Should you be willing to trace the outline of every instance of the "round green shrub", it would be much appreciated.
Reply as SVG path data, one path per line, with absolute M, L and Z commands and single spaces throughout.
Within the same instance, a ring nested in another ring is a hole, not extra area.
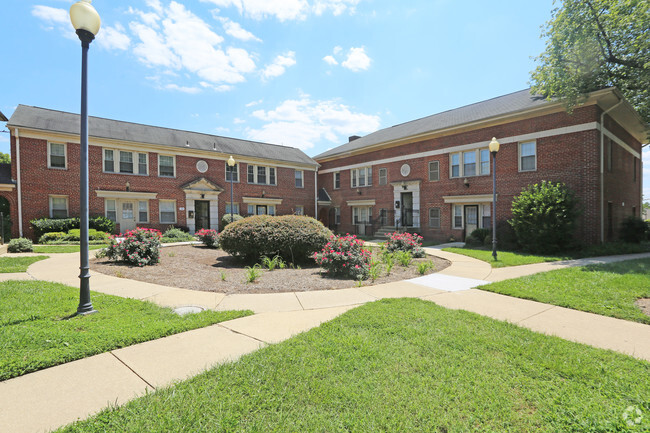
M 212 229 L 202 229 L 194 234 L 206 247 L 215 249 L 219 248 L 219 235 L 216 230 Z
M 33 252 L 33 244 L 31 240 L 26 238 L 17 238 L 11 240 L 8 245 L 8 252 L 12 253 L 29 252 Z
M 232 222 L 235 222 L 243 219 L 244 217 L 238 214 L 235 214 L 225 213 L 221 219 L 220 231 L 224 231 L 223 230 L 227 225 L 231 223 L 231 216 L 232 218 Z
M 182 242 L 193 241 L 194 237 L 190 234 L 184 231 L 180 228 L 174 227 L 172 226 L 165 231 L 162 236 L 162 242 L 165 243 Z
M 388 239 L 385 244 L 387 251 L 390 252 L 403 251 L 411 253 L 412 257 L 421 258 L 425 256 L 425 253 L 422 247 L 422 236 L 415 234 L 394 232 L 394 233 L 387 235 Z
M 272 257 L 278 254 L 285 262 L 298 263 L 306 262 L 314 252 L 321 250 L 329 240 L 332 235 L 331 231 L 324 227 L 322 223 L 311 217 L 292 215 L 278 216 L 261 215 L 245 218 L 228 225 L 219 235 L 219 241 L 222 249 L 233 256 L 249 262 L 257 262 L 264 256 Z
M 106 256 L 110 259 L 141 267 L 148 265 L 153 265 L 159 262 L 159 249 L 162 236 L 161 232 L 155 229 L 137 228 L 128 232 L 121 238 L 113 236 L 110 244 L 106 249 Z
M 646 234 L 650 228 L 650 224 L 635 216 L 630 216 L 625 218 L 621 224 L 619 236 L 622 241 L 630 243 L 639 243 L 646 239 Z
M 67 233 L 61 232 L 50 232 L 44 234 L 39 238 L 38 243 L 41 244 L 46 244 L 50 242 L 53 242 L 62 241 L 66 234 Z
M 357 239 L 355 235 L 348 235 L 344 236 L 332 236 L 328 243 L 322 248 L 320 252 L 314 253 L 314 258 L 317 264 L 327 271 L 328 275 L 361 280 L 365 279 L 369 276 L 371 255 L 370 251 L 363 248 L 364 244 L 363 240 Z

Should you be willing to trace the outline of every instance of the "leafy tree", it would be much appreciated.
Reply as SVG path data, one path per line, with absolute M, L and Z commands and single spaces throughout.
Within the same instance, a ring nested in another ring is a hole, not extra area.
M 0 152 L 0 163 L 11 163 L 11 158 L 10 154 L 5 154 L 7 153 Z
M 567 188 L 565 184 L 542 181 L 542 183 L 530 185 L 514 198 L 512 204 L 512 218 L 508 221 L 514 230 L 519 244 L 526 250 L 535 253 L 552 253 L 565 250 L 571 247 L 574 241 L 573 236 L 578 215 L 577 200 L 572 191 Z
M 650 2 L 646 0 L 563 0 L 560 7 L 553 10 L 551 18 L 542 34 L 547 40 L 545 52 L 536 58 L 539 65 L 531 74 L 533 92 L 549 97 L 558 97 L 566 103 L 569 110 L 580 102 L 580 98 L 592 91 L 612 86 L 616 86 L 641 115 L 646 122 L 650 122 Z

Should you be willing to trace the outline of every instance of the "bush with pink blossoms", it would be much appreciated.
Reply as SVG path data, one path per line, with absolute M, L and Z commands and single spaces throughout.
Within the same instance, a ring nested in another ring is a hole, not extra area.
M 363 248 L 364 242 L 353 235 L 347 235 L 345 236 L 332 236 L 329 241 L 319 253 L 314 253 L 314 258 L 317 264 L 327 271 L 329 275 L 357 279 L 367 279 L 370 267 L 371 252 Z
M 203 244 L 209 248 L 219 248 L 219 239 L 218 232 L 213 229 L 202 229 L 195 233 L 195 235 Z
M 107 248 L 105 256 L 112 260 L 121 261 L 133 265 L 142 267 L 146 265 L 153 265 L 159 262 L 159 248 L 161 244 L 162 233 L 157 229 L 137 228 L 122 235 L 115 236 L 111 236 L 110 240 L 110 244 Z
M 425 256 L 422 246 L 422 237 L 416 234 L 395 232 L 387 236 L 388 239 L 385 245 L 387 251 L 391 253 L 393 252 L 400 251 L 410 252 L 413 258 L 421 258 Z

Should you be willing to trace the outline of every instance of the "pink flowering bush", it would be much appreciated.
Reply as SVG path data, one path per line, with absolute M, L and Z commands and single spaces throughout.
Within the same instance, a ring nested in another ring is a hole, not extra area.
M 348 235 L 344 236 L 332 236 L 329 241 L 319 253 L 314 253 L 314 258 L 317 264 L 327 271 L 329 275 L 357 279 L 366 279 L 369 273 L 371 256 L 371 252 L 363 248 L 364 242 L 353 235 Z
M 110 240 L 110 244 L 107 248 L 106 255 L 109 259 L 119 261 L 138 266 L 153 265 L 159 262 L 159 248 L 161 243 L 162 233 L 157 229 L 137 228 L 122 235 L 115 236 L 111 236 Z
M 395 232 L 387 236 L 388 239 L 385 245 L 387 251 L 391 253 L 398 251 L 403 251 L 410 252 L 413 258 L 420 258 L 426 256 L 422 247 L 422 237 L 416 234 Z
M 203 244 L 209 248 L 219 248 L 219 239 L 218 232 L 213 229 L 202 229 L 195 233 L 195 235 Z

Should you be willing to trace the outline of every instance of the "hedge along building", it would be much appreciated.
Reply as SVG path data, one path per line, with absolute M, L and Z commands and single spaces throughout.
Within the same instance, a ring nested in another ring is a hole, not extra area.
M 640 216 L 641 206 L 641 148 L 648 129 L 640 117 L 615 88 L 594 92 L 569 115 L 562 104 L 538 97 L 525 90 L 380 130 L 363 137 L 350 137 L 350 142 L 313 157 L 319 164 L 319 218 L 340 232 L 375 234 L 394 230 L 397 224 L 433 240 L 464 239 L 476 228 L 491 228 L 493 194 L 491 155 L 487 146 L 493 136 L 501 143 L 496 165 L 497 193 L 497 222 L 501 224 L 510 216 L 512 199 L 527 186 L 545 180 L 565 183 L 576 193 L 582 210 L 577 235 L 578 240 L 586 244 L 616 239 L 620 222 L 628 215 Z
M 125 232 L 137 226 L 164 229 L 170 226 L 185 226 L 192 232 L 205 228 L 218 229 L 220 216 L 230 212 L 230 179 L 233 175 L 233 212 L 243 214 L 302 214 L 315 215 L 316 162 L 301 151 L 295 148 L 100 118 L 89 117 L 89 157 L 90 215 L 104 215 L 117 222 L 117 231 Z M 11 136 L 11 177 L 16 184 L 0 185 L 0 194 L 10 201 L 14 236 L 33 236 L 29 220 L 46 217 L 71 217 L 79 215 L 79 115 L 29 106 L 19 105 L 7 123 Z M 232 170 L 226 164 L 231 154 L 237 162 Z

